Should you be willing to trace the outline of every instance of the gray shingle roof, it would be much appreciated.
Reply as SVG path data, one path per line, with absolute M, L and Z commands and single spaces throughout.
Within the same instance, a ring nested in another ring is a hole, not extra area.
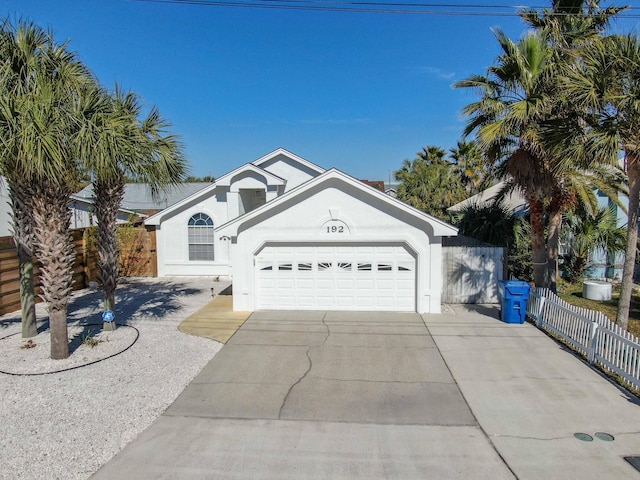
M 182 183 L 158 194 L 157 198 L 153 198 L 148 184 L 142 184 L 130 183 L 125 185 L 125 192 L 122 204 L 122 208 L 130 210 L 162 210 L 210 185 L 210 182 L 198 182 L 194 183 Z M 77 196 L 85 198 L 93 198 L 93 193 L 92 184 L 77 192 Z

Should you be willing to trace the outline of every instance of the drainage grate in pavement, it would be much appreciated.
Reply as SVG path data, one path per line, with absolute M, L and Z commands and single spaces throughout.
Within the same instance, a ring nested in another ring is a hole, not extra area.
M 638 471 L 640 472 L 640 456 L 625 456 L 624 459 L 626 461 Z
M 582 441 L 589 442 L 593 441 L 593 437 L 587 433 L 577 432 L 578 433 L 574 433 L 574 437 Z
M 610 441 L 614 441 L 615 439 L 613 435 L 603 432 L 597 432 L 593 435 L 600 440 L 610 442 Z

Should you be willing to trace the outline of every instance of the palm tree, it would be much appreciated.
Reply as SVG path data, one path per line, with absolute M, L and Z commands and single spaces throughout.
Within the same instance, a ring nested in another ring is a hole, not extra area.
M 52 35 L 32 23 L 21 21 L 14 27 L 7 19 L 2 25 L 2 67 L 1 77 L 3 92 L 1 97 L 0 127 L 2 136 L 1 171 L 7 178 L 11 189 L 15 240 L 21 265 L 21 299 L 23 303 L 23 335 L 36 334 L 33 304 L 33 269 L 32 256 L 34 251 L 41 263 L 42 296 L 47 302 L 51 327 L 51 356 L 55 359 L 69 356 L 66 319 L 66 306 L 71 285 L 73 260 L 71 241 L 68 234 L 68 212 L 69 186 L 76 178 L 77 169 L 70 148 L 74 125 L 70 106 L 74 100 L 73 91 L 79 85 L 92 80 L 87 70 L 65 46 L 56 44 Z
M 418 156 L 413 161 L 405 160 L 401 169 L 395 172 L 395 179 L 401 182 L 397 190 L 397 198 L 418 209 L 444 220 L 447 219 L 446 209 L 465 198 L 465 192 L 459 178 L 453 174 L 450 163 L 443 159 L 446 152 L 438 147 L 428 147 L 417 154 Z M 425 154 L 430 150 L 435 153 L 438 148 L 436 155 Z
M 442 148 L 438 146 L 434 145 L 430 145 L 426 147 L 423 147 L 421 151 L 417 152 L 417 157 L 423 161 L 428 165 L 447 165 L 451 164 L 446 160 L 446 151 Z
M 456 86 L 479 88 L 485 94 L 482 100 L 468 106 L 465 112 L 472 117 L 465 131 L 466 135 L 476 130 L 481 145 L 491 159 L 506 158 L 500 169 L 502 175 L 508 173 L 525 194 L 530 205 L 532 234 L 532 246 L 535 284 L 555 289 L 557 273 L 559 234 L 563 213 L 573 207 L 577 198 L 584 197 L 582 188 L 577 188 L 576 181 L 589 173 L 572 168 L 582 159 L 558 153 L 548 138 L 547 126 L 566 122 L 567 113 L 579 108 L 572 97 L 566 95 L 559 80 L 560 66 L 576 65 L 574 53 L 577 48 L 595 40 L 619 8 L 599 9 L 599 0 L 585 1 L 556 0 L 552 2 L 552 9 L 544 11 L 542 16 L 533 10 L 522 11 L 521 16 L 538 31 L 528 35 L 515 45 L 498 32 L 498 39 L 504 51 L 496 67 L 490 67 L 488 77 L 471 77 Z M 546 254 L 545 249 L 544 218 L 546 212 L 549 221 Z
M 615 186 L 617 180 L 609 175 L 608 171 L 603 172 L 605 177 L 613 180 L 609 184 L 599 181 L 598 172 L 587 172 L 575 167 L 584 164 L 583 157 L 569 157 L 565 151 L 558 151 L 553 143 L 548 141 L 556 134 L 549 134 L 547 129 L 556 127 L 560 123 L 564 129 L 567 117 L 571 117 L 571 113 L 585 107 L 581 104 L 576 104 L 571 96 L 566 96 L 563 84 L 558 73 L 563 69 L 573 69 L 577 67 L 576 52 L 581 48 L 599 39 L 612 18 L 626 7 L 600 7 L 600 0 L 552 0 L 551 9 L 544 9 L 541 14 L 534 9 L 524 9 L 519 12 L 525 22 L 542 34 L 547 40 L 552 52 L 551 74 L 546 87 L 546 94 L 549 101 L 549 111 L 546 118 L 541 119 L 540 138 L 547 151 L 554 150 L 551 159 L 554 165 L 556 184 L 552 187 L 548 207 L 547 276 L 550 290 L 555 291 L 558 274 L 558 257 L 561 225 L 564 214 L 576 205 L 576 199 L 585 202 L 589 210 L 593 211 L 594 198 L 588 191 L 593 189 L 593 182 L 584 182 L 586 174 L 603 192 L 608 192 L 613 200 L 617 202 L 617 192 L 609 186 Z
M 450 154 L 455 163 L 452 170 L 459 175 L 464 186 L 468 193 L 472 195 L 478 192 L 487 179 L 488 175 L 486 163 L 483 157 L 482 151 L 475 142 L 471 141 L 462 140 L 457 142 L 457 146 L 450 149 Z
M 126 177 L 149 183 L 154 192 L 180 182 L 184 177 L 186 165 L 181 146 L 176 137 L 166 132 L 169 125 L 160 115 L 156 108 L 152 109 L 146 118 L 141 119 L 142 105 L 137 95 L 132 92 L 125 93 L 117 87 L 112 95 L 102 89 L 92 89 L 84 94 L 79 115 L 84 121 L 78 140 L 80 157 L 85 160 L 87 169 L 92 173 L 96 217 L 98 225 L 98 261 L 99 275 L 104 295 L 104 310 L 113 310 L 115 306 L 115 293 L 118 277 L 119 254 L 117 238 L 117 213 L 123 199 Z
M 512 185 L 520 189 L 529 203 L 532 237 L 532 256 L 534 271 L 534 281 L 537 286 L 547 286 L 547 253 L 545 245 L 544 201 L 549 198 L 554 179 L 551 160 L 540 142 L 538 135 L 540 121 L 547 112 L 545 90 L 550 68 L 551 50 L 544 35 L 530 32 L 516 44 L 500 31 L 496 31 L 496 36 L 502 50 L 496 65 L 489 67 L 485 76 L 475 75 L 454 84 L 455 88 L 471 88 L 479 91 L 482 99 L 466 106 L 463 111 L 470 118 L 464 131 L 465 137 L 475 131 L 477 144 L 484 152 L 490 162 L 498 162 L 497 174 L 501 177 L 510 179 Z
M 570 281 L 575 282 L 580 280 L 589 266 L 593 253 L 599 249 L 605 251 L 611 256 L 625 251 L 626 237 L 626 229 L 617 225 L 617 213 L 613 203 L 607 207 L 600 208 L 592 213 L 583 208 L 578 208 L 573 212 L 567 213 L 563 234 L 570 246 L 570 253 L 566 256 L 565 269 Z
M 556 129 L 556 142 L 573 155 L 581 155 L 593 164 L 617 164 L 619 151 L 624 151 L 624 166 L 627 176 L 629 197 L 626 251 L 617 316 L 617 323 L 623 328 L 628 329 L 628 318 L 636 259 L 638 232 L 638 212 L 640 200 L 640 106 L 637 101 L 640 96 L 640 39 L 634 34 L 622 36 L 611 36 L 590 44 L 580 51 L 581 69 L 566 70 L 565 88 L 578 104 L 584 105 L 589 109 L 578 112 L 573 123 L 567 123 L 564 129 Z
M 454 223 L 459 228 L 459 233 L 496 246 L 507 246 L 512 242 L 514 233 L 514 226 L 518 219 L 513 212 L 498 202 L 493 202 L 487 205 L 470 204 L 455 214 Z
M 21 146 L 16 140 L 13 127 L 18 114 L 16 98 L 29 90 L 31 77 L 27 73 L 30 64 L 37 61 L 37 54 L 48 46 L 48 37 L 43 31 L 25 24 L 21 24 L 15 28 L 5 19 L 0 29 L 0 56 L 2 60 L 0 76 L 2 94 L 0 98 L 1 112 L 0 123 L 2 143 L 2 152 L 0 156 L 0 171 L 6 178 L 11 207 L 12 233 L 17 252 L 19 267 L 20 293 L 22 313 L 22 338 L 28 338 L 37 335 L 33 267 L 34 235 L 32 221 L 33 216 L 31 198 L 30 183 L 19 173 L 15 167 L 21 155 Z
M 8 21 L 3 24 L 3 52 L 11 51 L 13 56 L 3 57 L 2 72 L 2 89 L 0 121 L 2 134 L 2 170 L 9 178 L 14 198 L 13 207 L 18 209 L 13 216 L 15 223 L 33 221 L 35 253 L 41 264 L 40 276 L 44 299 L 47 303 L 51 329 L 51 357 L 55 360 L 69 356 L 66 316 L 67 304 L 72 281 L 73 245 L 68 231 L 69 219 L 68 203 L 71 191 L 80 173 L 72 148 L 72 140 L 76 123 L 71 113 L 76 91 L 82 85 L 93 80 L 84 66 L 65 46 L 56 44 L 52 35 L 31 23 L 21 22 L 14 28 Z M 21 283 L 28 289 L 28 272 L 24 269 L 25 279 Z M 22 226 L 14 227 L 14 232 L 25 230 Z
M 533 8 L 524 8 L 518 13 L 528 25 L 540 32 L 544 32 L 555 48 L 557 55 L 564 55 L 576 47 L 598 38 L 605 30 L 613 17 L 628 7 L 609 6 L 605 8 L 600 7 L 601 0 L 552 0 L 550 9 L 545 9 L 541 12 Z

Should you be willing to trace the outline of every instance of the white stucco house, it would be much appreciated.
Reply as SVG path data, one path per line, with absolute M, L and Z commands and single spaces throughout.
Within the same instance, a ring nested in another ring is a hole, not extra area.
M 156 227 L 158 276 L 188 275 L 228 276 L 233 279 L 233 310 L 248 311 L 264 309 L 364 310 L 415 311 L 422 313 L 440 313 L 442 285 L 442 236 L 457 236 L 457 229 L 357 180 L 336 169 L 326 170 L 286 150 L 280 148 L 219 178 L 209 186 L 147 219 L 144 224 Z

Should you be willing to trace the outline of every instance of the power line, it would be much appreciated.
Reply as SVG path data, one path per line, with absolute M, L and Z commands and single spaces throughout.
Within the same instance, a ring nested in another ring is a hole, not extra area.
M 291 10 L 314 11 L 366 13 L 416 15 L 465 16 L 481 16 L 485 17 L 506 16 L 519 16 L 521 9 L 543 10 L 549 7 L 518 5 L 485 5 L 438 3 L 409 3 L 358 1 L 302 0 L 133 0 L 139 2 L 214 7 Z M 618 15 L 618 18 L 640 18 L 640 14 L 629 12 L 633 10 L 639 10 L 639 7 L 629 7 Z

